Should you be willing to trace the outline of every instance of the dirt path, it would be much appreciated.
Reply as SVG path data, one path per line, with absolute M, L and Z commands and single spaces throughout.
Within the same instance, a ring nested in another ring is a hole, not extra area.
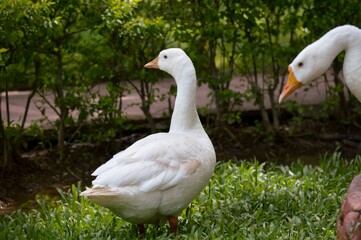
M 288 98 L 296 101 L 301 104 L 316 104 L 326 100 L 326 84 L 320 80 L 311 87 L 307 87 L 308 91 L 304 91 L 305 87 L 299 90 Z M 9 93 L 10 122 L 20 124 L 23 117 L 27 98 L 30 93 L 29 91 L 14 91 Z M 144 118 L 144 116 L 139 106 L 140 98 L 134 90 L 128 95 L 123 98 L 123 111 L 128 118 L 135 119 Z M 203 85 L 197 88 L 197 105 L 199 108 L 206 107 L 210 110 L 214 110 L 214 102 L 212 99 L 209 88 L 205 85 Z M 29 126 L 33 120 L 34 121 L 42 117 L 41 113 L 37 106 L 41 106 L 41 98 L 37 95 L 32 99 L 25 126 Z M 151 112 L 154 117 L 161 117 L 164 113 L 168 113 L 168 101 L 156 101 L 151 107 Z M 163 94 L 168 92 L 171 85 L 174 84 L 174 80 L 161 80 L 155 87 L 159 89 L 159 95 Z M 240 77 L 235 77 L 231 83 L 231 89 L 235 91 L 243 92 L 246 90 L 245 81 L 241 82 Z M 50 107 L 45 105 L 45 114 L 50 121 L 54 121 L 58 118 L 54 111 Z M 4 94 L 2 92 L 1 108 L 2 118 L 6 121 L 6 106 Z M 239 111 L 254 110 L 258 108 L 250 102 L 245 102 Z M 98 91 L 102 94 L 106 94 L 107 92 L 104 84 L 99 84 L 92 90 Z M 54 97 L 52 93 L 48 93 L 48 97 L 49 101 L 53 102 Z M 266 103 L 266 107 L 270 107 L 269 103 Z M 75 116 L 76 112 L 71 113 Z

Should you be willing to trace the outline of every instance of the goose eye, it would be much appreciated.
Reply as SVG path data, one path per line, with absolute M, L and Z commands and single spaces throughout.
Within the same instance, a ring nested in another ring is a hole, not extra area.
M 298 65 L 298 67 L 302 67 L 303 66 L 303 62 L 299 62 Z
M 168 58 L 167 55 L 164 55 L 164 59 L 167 59 Z

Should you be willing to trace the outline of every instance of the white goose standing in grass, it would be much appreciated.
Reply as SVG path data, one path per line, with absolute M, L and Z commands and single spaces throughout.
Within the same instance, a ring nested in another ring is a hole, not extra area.
M 359 101 L 361 101 L 361 30 L 355 26 L 347 25 L 335 27 L 318 40 L 304 48 L 297 56 L 289 66 L 289 75 L 288 80 L 279 98 L 279 102 L 283 102 L 281 101 L 301 86 L 308 83 L 322 75 L 330 66 L 333 61 L 340 52 L 345 51 L 345 55 L 343 67 L 344 79 L 347 86 Z
M 208 183 L 214 171 L 216 160 L 215 151 L 211 141 L 203 128 L 196 109 L 196 89 L 197 85 L 195 69 L 191 60 L 182 49 L 172 48 L 161 51 L 158 57 L 145 65 L 145 67 L 163 70 L 173 76 L 177 85 L 177 94 L 169 132 L 150 135 L 136 142 L 126 149 L 113 156 L 109 161 L 99 167 L 92 175 L 96 176 L 92 187 L 80 194 L 86 196 L 92 201 L 109 209 L 123 219 L 137 225 L 141 234 L 145 233 L 144 224 L 163 223 L 168 219 L 172 233 L 176 233 L 178 221 L 178 216 L 202 190 Z

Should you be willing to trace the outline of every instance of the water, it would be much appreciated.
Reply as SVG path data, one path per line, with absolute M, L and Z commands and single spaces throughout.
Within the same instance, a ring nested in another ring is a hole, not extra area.
M 60 185 L 53 185 L 40 190 L 36 193 L 19 192 L 15 193 L 12 197 L 4 197 L 3 200 L 0 200 L 0 215 L 10 214 L 18 209 L 21 209 L 25 211 L 32 209 L 37 209 L 39 206 L 38 201 L 42 200 L 51 201 L 56 201 L 60 199 L 60 195 L 57 189 L 61 189 L 63 191 L 67 191 L 70 189 L 70 185 L 65 185 L 58 184 Z

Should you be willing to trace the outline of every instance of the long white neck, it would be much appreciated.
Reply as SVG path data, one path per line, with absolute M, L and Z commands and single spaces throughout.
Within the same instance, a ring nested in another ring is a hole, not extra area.
M 346 84 L 350 90 L 360 102 L 361 100 L 361 30 L 355 27 L 351 26 L 343 26 L 344 31 L 342 31 L 343 39 L 345 47 L 344 49 L 346 52 L 344 60 L 343 69 L 344 76 Z
M 343 67 L 344 78 L 347 86 L 354 95 L 361 101 L 361 31 L 359 28 L 349 25 L 346 25 L 335 28 L 327 33 L 321 38 L 311 46 L 310 51 L 318 51 L 319 62 L 325 63 L 321 66 L 323 67 L 314 66 L 314 71 L 320 73 L 317 75 L 320 75 L 328 69 L 332 62 L 340 52 L 344 51 L 346 52 Z
M 197 112 L 196 105 L 196 90 L 197 86 L 196 77 L 195 71 L 193 67 L 186 67 L 176 75 L 173 76 L 177 83 L 177 94 L 175 102 L 174 110 L 172 116 L 170 128 L 170 132 L 198 131 L 204 131 Z

